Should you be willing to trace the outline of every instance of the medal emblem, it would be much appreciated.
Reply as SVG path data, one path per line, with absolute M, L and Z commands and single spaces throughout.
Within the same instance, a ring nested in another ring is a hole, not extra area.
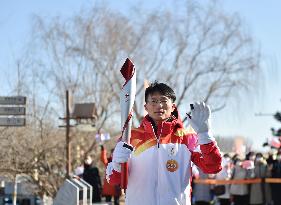
M 177 170 L 179 166 L 177 161 L 172 159 L 170 161 L 169 159 L 166 163 L 166 167 L 169 172 L 173 172 Z
M 173 157 L 176 156 L 176 155 L 178 151 L 178 147 L 173 144 L 168 144 L 167 147 L 168 155 L 169 157 Z

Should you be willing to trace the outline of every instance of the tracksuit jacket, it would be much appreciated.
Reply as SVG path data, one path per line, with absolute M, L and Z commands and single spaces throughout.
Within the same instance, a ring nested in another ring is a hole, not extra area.
M 201 144 L 199 149 L 197 134 L 192 131 L 184 130 L 182 121 L 177 117 L 172 116 L 169 121 L 160 122 L 156 127 L 149 116 L 145 116 L 139 128 L 132 129 L 130 143 L 135 147 L 131 157 L 128 162 L 129 169 L 128 182 L 125 201 L 126 205 L 191 205 L 191 170 L 192 162 L 200 168 L 204 173 L 217 173 L 222 169 L 221 164 L 221 155 L 215 141 L 211 141 L 206 144 Z M 118 184 L 121 180 L 121 174 L 114 170 L 109 177 L 109 183 L 114 184 Z M 175 116 L 178 116 L 177 111 Z

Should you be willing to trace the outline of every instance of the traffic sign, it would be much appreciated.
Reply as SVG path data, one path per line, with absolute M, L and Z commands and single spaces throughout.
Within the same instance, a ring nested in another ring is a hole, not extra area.
M 22 96 L 0 96 L 0 104 L 3 105 L 25 105 L 26 103 L 26 97 Z
M 25 107 L 0 107 L 0 115 L 25 115 Z
M 11 117 L 12 118 L 5 117 L 7 118 L 3 117 L 1 118 L 0 119 L 0 126 L 25 126 L 25 118 L 17 118 Z

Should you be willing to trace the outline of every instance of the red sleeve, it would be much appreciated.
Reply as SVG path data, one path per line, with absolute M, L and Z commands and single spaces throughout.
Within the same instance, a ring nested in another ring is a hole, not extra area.
M 106 149 L 103 149 L 101 152 L 100 160 L 102 161 L 105 166 L 107 166 L 108 162 L 107 156 Z
M 117 172 L 118 171 L 113 170 L 112 174 L 108 177 L 111 178 L 109 180 L 109 184 L 114 185 L 119 185 L 121 182 L 121 173 Z
M 192 152 L 191 160 L 196 165 L 205 173 L 210 174 L 214 174 L 219 172 L 222 168 L 221 164 L 222 158 L 218 148 L 214 141 L 208 144 L 200 145 L 201 153 L 197 152 Z

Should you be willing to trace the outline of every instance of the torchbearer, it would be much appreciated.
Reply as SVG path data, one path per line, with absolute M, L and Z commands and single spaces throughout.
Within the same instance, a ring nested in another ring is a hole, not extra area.
M 176 96 L 172 88 L 163 83 L 153 82 L 145 91 L 145 102 L 144 107 L 148 114 L 143 119 L 139 127 L 131 129 L 131 137 L 128 143 L 118 142 L 114 150 L 112 162 L 108 164 L 106 171 L 107 180 L 112 184 L 121 184 L 121 163 L 128 162 L 128 182 L 126 192 L 125 205 L 191 205 L 191 200 L 190 196 L 191 188 L 191 161 L 205 173 L 217 173 L 222 169 L 221 164 L 222 159 L 216 143 L 211 131 L 210 119 L 211 113 L 210 108 L 203 102 L 194 103 L 189 116 L 189 121 L 194 131 L 188 131 L 184 128 L 175 104 Z

